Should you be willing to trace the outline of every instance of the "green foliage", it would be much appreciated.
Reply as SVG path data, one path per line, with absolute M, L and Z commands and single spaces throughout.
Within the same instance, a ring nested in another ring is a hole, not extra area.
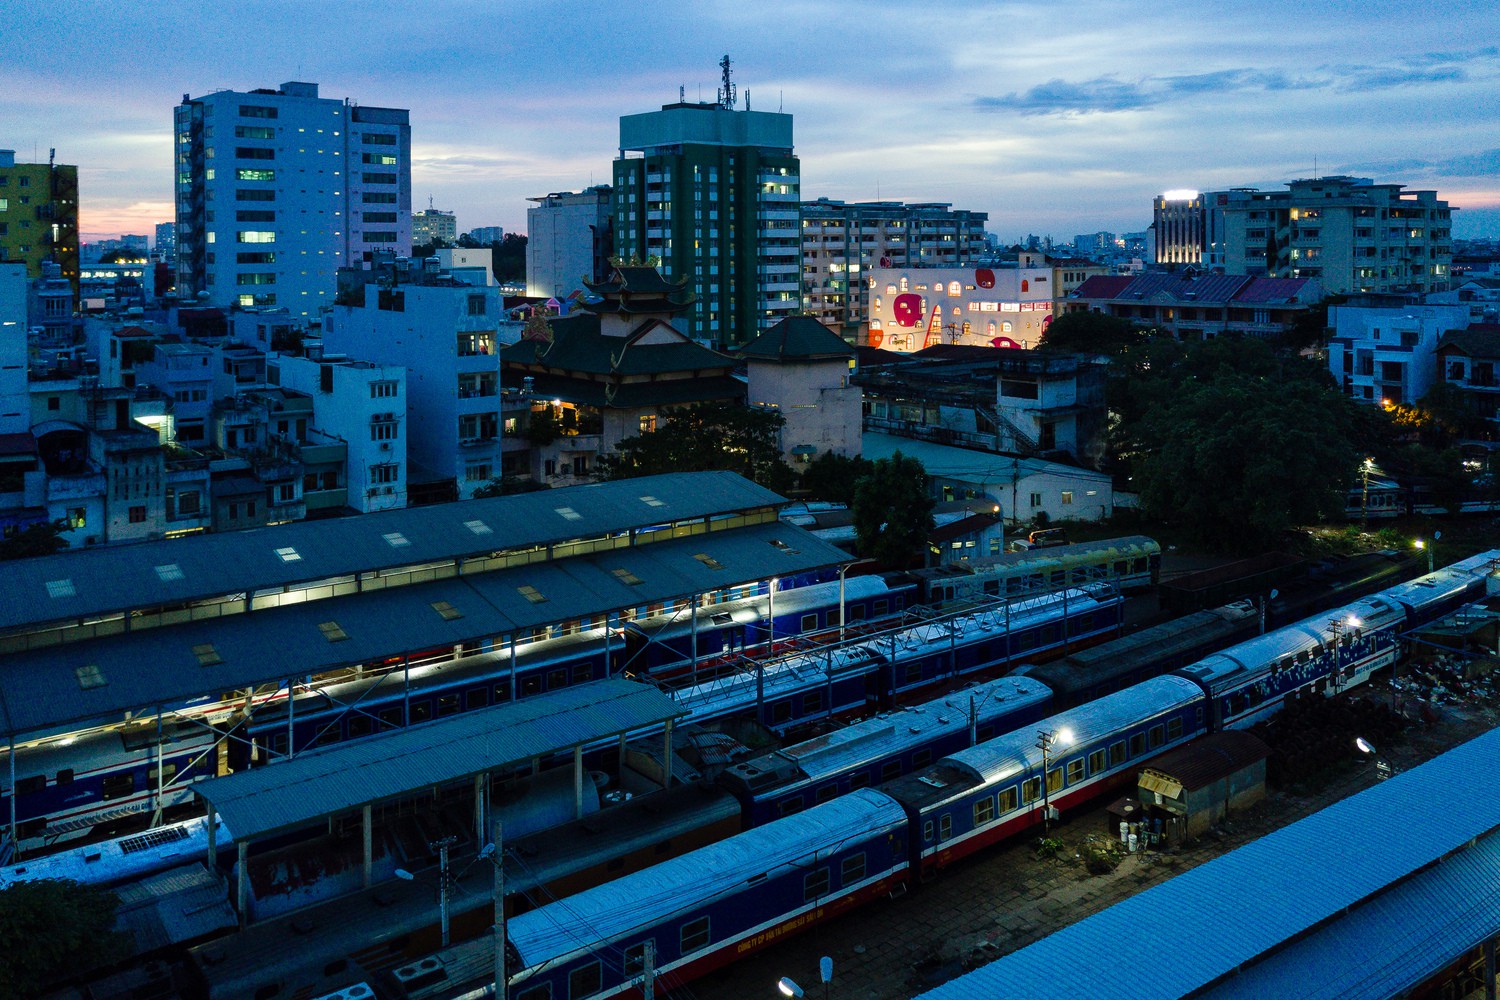
M 68 540 L 61 537 L 61 533 L 67 530 L 67 522 L 60 519 L 50 522 L 42 522 L 34 523 L 11 537 L 0 542 L 0 561 L 52 554 L 70 546 Z
M 872 472 L 874 463 L 860 456 L 848 457 L 838 455 L 830 451 L 820 455 L 809 464 L 802 474 L 800 484 L 812 499 L 852 505 L 858 481 Z
M 1470 489 L 1471 482 L 1462 465 L 1462 455 L 1456 447 L 1441 451 L 1415 444 L 1402 447 L 1393 456 L 1389 464 L 1390 470 L 1396 472 L 1404 481 L 1424 483 L 1429 488 L 1432 501 L 1450 514 L 1459 512 L 1464 498 Z
M 1328 318 L 1329 307 L 1347 301 L 1346 295 L 1329 296 L 1320 302 L 1297 314 L 1290 329 L 1280 340 L 1281 346 L 1294 351 L 1325 345 L 1329 335 Z
M 1449 447 L 1465 439 L 1487 438 L 1491 430 L 1490 423 L 1486 416 L 1469 405 L 1468 397 L 1463 390 L 1453 383 L 1439 382 L 1420 400 L 1416 407 L 1420 412 L 1418 432 L 1423 442 L 1437 448 Z
M 1123 860 L 1124 852 L 1119 842 L 1111 837 L 1102 840 L 1094 839 L 1090 840 L 1083 845 L 1080 852 L 1086 870 L 1092 874 L 1100 875 L 1112 873 Z
M 551 406 L 545 406 L 531 411 L 524 433 L 526 440 L 534 446 L 544 446 L 550 444 L 563 434 L 563 428 Z
M 889 458 L 876 461 L 869 474 L 859 480 L 855 487 L 852 513 L 859 554 L 893 568 L 905 567 L 920 560 L 927 544 L 927 538 L 934 526 L 933 512 L 935 501 L 929 489 L 929 479 L 921 462 L 898 451 Z
M 1039 840 L 1036 849 L 1036 857 L 1040 859 L 1050 859 L 1058 857 L 1064 848 L 1063 842 L 1056 838 L 1044 837 Z
M 1251 550 L 1273 545 L 1287 528 L 1342 513 L 1345 493 L 1362 455 L 1353 442 L 1357 425 L 1355 405 L 1335 389 L 1316 362 L 1277 352 L 1260 340 L 1221 339 L 1189 345 L 1155 339 L 1128 353 L 1110 388 L 1120 418 L 1115 445 L 1133 475 L 1145 514 L 1181 528 L 1192 539 L 1219 549 Z
M 779 439 L 784 417 L 776 411 L 752 408 L 738 402 L 706 402 L 666 410 L 658 429 L 620 441 L 613 455 L 601 456 L 598 463 L 600 479 L 612 480 L 675 472 L 725 470 L 734 472 L 777 492 L 788 492 L 797 476 L 781 456 Z
M 112 930 L 118 899 L 113 893 L 67 880 L 41 880 L 14 884 L 0 892 L 0 997 L 35 997 L 54 984 L 117 960 L 125 955 L 125 941 Z
M 526 236 L 513 233 L 505 233 L 500 241 L 489 244 L 492 251 L 492 269 L 497 282 L 504 283 L 526 281 L 526 248 L 528 240 Z
M 1048 327 L 1038 345 L 1038 350 L 1117 356 L 1129 347 L 1143 343 L 1148 336 L 1128 320 L 1096 312 L 1086 311 L 1067 313 L 1056 317 Z

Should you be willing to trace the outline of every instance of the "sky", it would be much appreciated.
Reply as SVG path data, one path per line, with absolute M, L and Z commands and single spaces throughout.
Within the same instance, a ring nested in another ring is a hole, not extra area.
M 1346 174 L 1436 191 L 1455 207 L 1453 236 L 1500 238 L 1500 5 L 1490 0 L 1453 0 L 1438 7 L 1385 0 L 1287 0 L 999 2 L 934 0 L 643 3 L 414 0 L 102 3 L 94 0 L 0 0 L 7 41 L 0 59 L 0 147 L 15 147 L 19 163 L 56 156 L 80 168 L 80 228 L 88 241 L 172 220 L 172 116 L 183 96 L 316 81 L 322 96 L 411 110 L 413 207 L 455 211 L 460 231 L 489 224 L 524 232 L 527 198 L 609 182 L 620 116 L 653 110 L 678 98 L 714 100 L 723 54 L 752 109 L 792 113 L 805 199 L 937 201 L 989 214 L 988 229 L 1002 238 L 1143 230 L 1154 194 L 1173 189 L 1274 188 L 1294 178 Z

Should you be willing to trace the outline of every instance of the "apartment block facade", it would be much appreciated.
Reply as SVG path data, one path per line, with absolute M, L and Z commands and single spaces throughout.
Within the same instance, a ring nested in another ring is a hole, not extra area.
M 564 296 L 584 287 L 584 282 L 605 280 L 609 269 L 609 258 L 613 252 L 613 237 L 611 188 L 607 185 L 596 185 L 579 192 L 559 192 L 527 199 L 535 204 L 527 210 L 526 274 L 528 296 L 543 298 Z
M 61 268 L 61 274 L 72 286 L 75 306 L 78 292 L 79 252 L 77 166 L 53 163 L 16 163 L 14 150 L 0 150 L 0 261 L 22 262 L 26 265 L 28 279 L 34 280 L 43 277 L 42 262 L 51 259 Z
M 351 101 L 320 98 L 316 83 L 288 82 L 275 89 L 217 92 L 183 101 L 175 112 L 177 281 L 179 296 L 215 305 L 286 308 L 296 316 L 311 316 L 334 301 L 337 268 L 359 264 L 379 249 L 409 255 L 412 243 L 409 116 L 406 110 L 358 105 Z
M 865 280 L 873 268 L 950 267 L 974 261 L 987 250 L 984 228 L 988 213 L 952 209 L 948 203 L 863 202 L 851 203 L 823 198 L 801 204 L 803 312 L 835 330 L 849 343 L 860 343 L 870 318 L 868 289 Z

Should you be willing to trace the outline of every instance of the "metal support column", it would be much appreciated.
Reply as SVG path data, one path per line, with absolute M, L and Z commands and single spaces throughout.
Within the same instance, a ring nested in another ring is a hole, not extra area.
M 574 747 L 573 755 L 574 765 L 575 818 L 580 820 L 583 816 L 583 779 L 585 773 L 583 763 L 583 753 L 582 744 Z
M 700 595 L 694 594 L 691 599 L 692 601 L 690 614 L 691 632 L 691 666 L 693 681 L 697 682 L 698 658 L 698 619 L 697 612 Z
M 207 807 L 206 817 L 207 821 L 207 865 L 212 870 L 216 864 L 217 842 L 216 828 L 217 824 L 215 808 L 210 803 Z
M 9 779 L 9 827 L 12 852 L 10 860 L 14 862 L 19 859 L 20 849 L 17 835 L 18 831 L 16 778 L 16 751 L 14 738 L 12 734 L 8 739 Z
M 487 827 L 487 812 L 486 793 L 488 785 L 488 772 L 474 776 L 474 812 L 476 828 L 476 841 L 482 844 Z
M 404 653 L 402 657 L 403 681 L 403 726 L 411 725 L 410 708 L 409 656 Z
M 242 840 L 237 845 L 238 853 L 237 889 L 236 893 L 239 924 L 242 928 L 248 926 L 250 922 L 247 914 L 248 900 L 248 873 L 247 869 L 248 843 Z
M 362 810 L 363 862 L 363 886 L 368 889 L 372 883 L 372 805 L 366 804 Z
M 515 632 L 512 632 L 509 637 L 510 669 L 509 680 L 507 685 L 509 701 L 514 702 L 517 698 L 518 675 L 517 652 Z
M 663 786 L 666 790 L 671 787 L 673 773 L 673 743 L 674 721 L 669 719 L 666 723 L 665 729 L 664 762 L 664 779 Z
M 156 782 L 153 791 L 153 815 L 147 827 L 154 829 L 162 824 L 164 804 L 164 774 L 165 770 L 164 753 L 164 737 L 162 727 L 162 714 L 159 706 L 156 715 Z
M 622 788 L 624 783 L 624 774 L 626 765 L 627 743 L 627 733 L 621 732 L 619 736 L 619 740 L 617 773 L 617 780 Z
M 287 685 L 288 692 L 287 703 L 287 759 L 292 759 L 295 755 L 294 728 L 295 678 L 287 678 Z
M 1484 944 L 1483 950 L 1485 967 L 1485 1000 L 1496 1000 L 1496 947 L 1494 938 L 1488 938 Z
M 508 983 L 505 964 L 506 940 L 506 920 L 504 903 L 505 887 L 503 864 L 503 833 L 501 821 L 497 817 L 493 824 L 494 833 L 492 842 L 493 852 L 491 859 L 494 869 L 493 903 L 494 909 L 494 958 L 495 980 L 494 994 L 495 1000 L 506 1000 Z

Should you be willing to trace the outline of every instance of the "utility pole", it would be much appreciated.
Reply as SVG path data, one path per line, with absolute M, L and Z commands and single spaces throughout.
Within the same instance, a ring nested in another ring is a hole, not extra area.
M 439 874 L 441 938 L 443 948 L 450 946 L 449 901 L 449 873 L 448 858 L 449 850 L 457 841 L 457 837 L 449 836 L 434 842 L 428 846 L 437 848 L 439 855 Z
M 643 1000 L 654 1000 L 654 941 L 649 940 L 644 943 L 643 952 L 643 965 L 642 992 Z
M 506 1000 L 508 981 L 505 958 L 506 948 L 505 886 L 503 864 L 502 821 L 496 817 L 493 822 L 493 839 L 490 858 L 494 871 L 493 888 L 494 920 L 494 959 L 495 977 L 494 1000 Z

